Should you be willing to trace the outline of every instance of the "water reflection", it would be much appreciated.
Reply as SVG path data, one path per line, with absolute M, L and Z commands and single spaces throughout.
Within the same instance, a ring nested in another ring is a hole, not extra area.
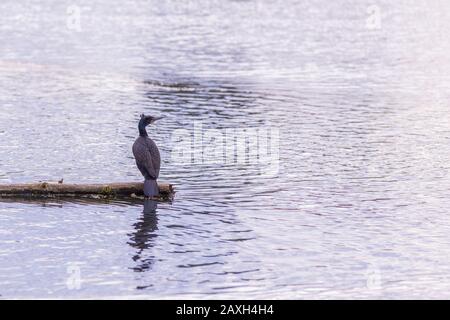
M 124 206 L 124 207 L 141 205 L 142 199 L 124 198 L 105 199 L 89 198 L 63 197 L 49 198 L 29 197 L 25 196 L 21 197 L 15 196 L 9 197 L 0 197 L 0 203 L 24 204 L 27 205 L 36 205 L 44 207 L 54 207 L 56 206 L 62 208 L 67 204 L 74 205 L 82 205 L 87 206 L 91 205 L 118 206 Z
M 144 272 L 150 270 L 154 262 L 155 257 L 151 252 L 157 237 L 156 230 L 158 230 L 157 223 L 158 223 L 157 210 L 157 201 L 153 200 L 145 200 L 143 208 L 143 214 L 134 225 L 135 232 L 129 234 L 130 240 L 129 245 L 136 249 L 136 252 L 132 259 L 137 264 L 131 269 L 137 272 Z

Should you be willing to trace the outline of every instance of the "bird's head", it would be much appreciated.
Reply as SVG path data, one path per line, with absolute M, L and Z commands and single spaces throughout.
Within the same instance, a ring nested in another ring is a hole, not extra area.
M 139 126 L 145 127 L 153 123 L 158 120 L 162 119 L 164 117 L 156 117 L 150 116 L 143 114 L 142 114 L 140 119 Z
M 143 114 L 142 114 L 140 119 L 139 126 L 138 125 L 140 136 L 147 136 L 147 134 L 146 127 L 151 124 L 160 119 L 164 117 L 159 117 L 147 116 Z

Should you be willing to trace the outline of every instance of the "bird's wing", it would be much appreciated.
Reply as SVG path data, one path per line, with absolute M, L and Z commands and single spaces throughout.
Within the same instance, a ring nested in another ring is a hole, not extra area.
M 155 177 L 158 178 L 159 176 L 161 161 L 160 157 L 160 153 L 156 145 L 152 140 L 148 145 L 152 160 L 152 162 L 155 174 Z
M 142 153 L 142 163 L 149 176 L 152 178 L 150 179 L 157 179 L 159 174 L 155 168 L 153 164 L 153 161 L 151 153 L 149 149 L 147 148 L 142 148 L 144 149 Z
M 159 174 L 159 169 L 155 168 L 151 150 L 148 146 L 146 142 L 136 141 L 133 147 L 133 152 L 137 165 L 139 169 L 146 179 L 157 179 Z

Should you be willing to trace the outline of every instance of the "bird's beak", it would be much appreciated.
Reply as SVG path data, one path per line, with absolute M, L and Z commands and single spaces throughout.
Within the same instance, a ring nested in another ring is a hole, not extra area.
M 164 116 L 159 116 L 161 117 L 154 117 L 152 122 L 156 122 L 156 121 L 164 118 Z

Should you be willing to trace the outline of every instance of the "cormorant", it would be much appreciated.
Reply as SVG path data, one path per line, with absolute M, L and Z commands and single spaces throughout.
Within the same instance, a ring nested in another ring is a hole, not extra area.
M 144 177 L 145 178 L 144 187 L 144 193 L 146 197 L 158 196 L 159 192 L 157 181 L 159 176 L 160 166 L 160 153 L 154 141 L 148 137 L 146 127 L 149 125 L 162 118 L 163 117 L 153 117 L 142 114 L 139 124 L 139 136 L 136 140 L 133 146 L 133 152 L 136 162 L 138 168 Z

